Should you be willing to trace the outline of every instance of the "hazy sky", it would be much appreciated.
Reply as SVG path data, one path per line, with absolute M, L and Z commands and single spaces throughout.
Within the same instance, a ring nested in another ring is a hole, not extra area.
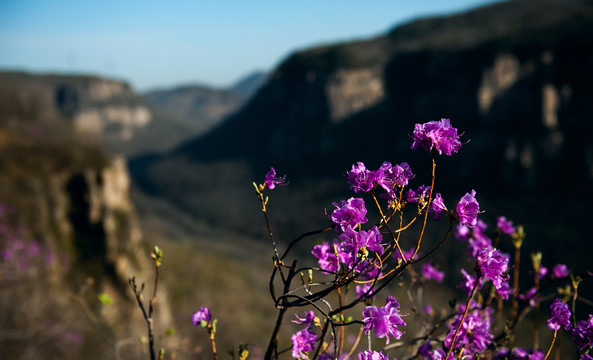
M 239 78 L 255 70 L 271 70 L 294 50 L 326 43 L 369 37 L 386 32 L 396 24 L 423 16 L 456 12 L 495 1 L 489 0 L 326 0 L 302 0 L 291 2 L 279 0 L 188 1 L 116 0 L 89 1 L 81 0 L 0 0 L 0 68 L 42 72 L 88 73 L 125 80 L 138 90 L 197 82 L 218 86 L 228 86 Z

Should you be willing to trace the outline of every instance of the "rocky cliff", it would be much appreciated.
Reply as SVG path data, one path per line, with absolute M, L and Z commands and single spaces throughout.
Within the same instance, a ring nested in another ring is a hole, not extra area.
M 223 102 L 211 112 L 224 111 L 213 115 L 206 110 L 193 116 L 190 122 L 186 117 L 179 118 L 176 113 L 168 113 L 170 109 L 161 107 L 138 94 L 124 82 L 92 76 L 33 74 L 17 72 L 0 72 L 0 88 L 5 97 L 1 101 L 14 113 L 23 110 L 18 108 L 23 101 L 28 101 L 27 111 L 35 113 L 43 112 L 49 118 L 61 118 L 53 126 L 65 126 L 61 122 L 66 118 L 69 127 L 73 127 L 77 137 L 87 143 L 98 145 L 110 153 L 127 156 L 170 150 L 181 142 L 199 134 L 220 119 L 226 109 L 237 105 L 228 100 L 227 108 L 223 109 Z
M 134 276 L 149 287 L 154 274 L 150 266 L 149 249 L 141 241 L 141 233 L 129 195 L 130 179 L 123 158 L 107 156 L 99 147 L 87 143 L 86 138 L 79 136 L 80 127 L 45 103 L 54 104 L 53 100 L 30 92 L 20 93 L 14 88 L 2 88 L 0 132 L 0 309 L 0 346 L 4 357 L 16 359 L 21 358 L 71 359 L 132 358 L 142 354 L 142 346 L 137 339 L 146 333 L 145 324 L 128 284 L 128 278 Z M 172 321 L 165 287 L 160 287 L 156 321 L 166 328 Z M 107 81 L 102 85 L 87 90 L 108 97 L 123 89 Z
M 135 181 L 148 191 L 167 197 L 196 216 L 248 231 L 258 219 L 242 203 L 250 204 L 249 184 L 273 165 L 291 179 L 291 188 L 300 195 L 285 200 L 292 212 L 305 205 L 317 210 L 327 206 L 345 186 L 325 183 L 327 177 L 345 173 L 355 161 L 362 161 L 375 168 L 383 161 L 426 164 L 426 154 L 410 151 L 409 135 L 415 123 L 449 117 L 470 142 L 455 157 L 439 159 L 437 185 L 443 193 L 457 195 L 475 187 L 491 217 L 503 212 L 530 225 L 536 237 L 543 236 L 550 251 L 557 236 L 569 237 L 575 247 L 584 234 L 583 199 L 590 196 L 593 179 L 593 142 L 585 135 L 592 131 L 593 100 L 593 1 L 536 1 L 507 1 L 451 16 L 421 19 L 397 27 L 385 35 L 367 40 L 324 46 L 292 54 L 277 67 L 266 84 L 245 108 L 208 134 L 189 142 L 165 156 L 137 158 L 132 164 Z M 299 213 L 298 219 L 285 219 L 281 229 L 302 228 L 305 220 Z M 561 188 L 572 189 L 579 195 L 568 203 Z M 419 164 L 417 181 L 426 180 L 426 173 Z M 554 254 L 569 257 L 572 250 L 568 249 Z M 330 192 L 324 197 L 320 192 L 326 185 Z M 558 213 L 557 205 L 567 211 Z

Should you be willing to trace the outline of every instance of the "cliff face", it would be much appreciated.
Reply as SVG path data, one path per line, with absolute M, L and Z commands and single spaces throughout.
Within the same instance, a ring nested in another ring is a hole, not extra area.
M 185 100 L 177 97 L 172 105 L 168 107 L 137 94 L 124 82 L 89 76 L 42 75 L 12 72 L 0 72 L 0 92 L 6 97 L 0 100 L 8 111 L 5 116 L 12 114 L 35 115 L 41 112 L 48 118 L 59 118 L 53 122 L 53 126 L 73 128 L 77 136 L 84 142 L 99 145 L 109 153 L 130 156 L 145 153 L 169 150 L 180 143 L 208 129 L 224 115 L 233 110 L 245 99 L 246 95 L 233 93 L 230 98 L 223 96 L 210 104 L 192 104 L 192 110 L 196 106 L 202 110 L 180 115 L 171 109 L 180 110 L 179 102 Z M 191 97 L 188 101 L 196 100 Z M 63 120 L 67 120 L 66 126 Z
M 133 358 L 142 352 L 136 338 L 146 333 L 144 322 L 128 284 L 128 278 L 136 276 L 139 282 L 146 282 L 149 289 L 153 273 L 148 249 L 141 243 L 141 234 L 129 196 L 130 179 L 123 159 L 109 156 L 77 135 L 78 130 L 51 107 L 43 108 L 46 98 L 13 96 L 12 100 L 0 104 L 2 119 L 0 126 L 0 223 L 0 315 L 3 319 L 0 331 L 0 345 L 3 355 L 9 358 L 58 358 L 67 359 L 116 357 Z M 167 327 L 172 320 L 168 305 L 166 288 L 161 287 L 156 321 Z
M 421 20 L 396 28 L 386 36 L 361 42 L 334 45 L 294 54 L 278 67 L 268 84 L 244 111 L 232 117 L 216 131 L 185 145 L 180 152 L 208 160 L 224 157 L 247 157 L 263 165 L 270 162 L 308 168 L 310 155 L 328 157 L 342 153 L 341 167 L 354 159 L 364 159 L 371 152 L 394 153 L 388 147 L 375 144 L 407 139 L 414 123 L 448 117 L 475 142 L 478 153 L 497 154 L 488 164 L 491 174 L 502 180 L 515 175 L 499 176 L 516 167 L 525 173 L 504 185 L 522 188 L 545 185 L 546 178 L 536 175 L 539 160 L 546 162 L 559 158 L 575 160 L 585 176 L 578 181 L 590 181 L 589 141 L 579 143 L 583 151 L 572 152 L 568 137 L 578 136 L 574 124 L 591 113 L 587 100 L 591 95 L 591 87 L 586 85 L 592 76 L 590 66 L 593 45 L 593 5 L 587 1 L 560 2 L 556 1 L 511 1 L 449 17 Z M 582 130 L 590 128 L 588 122 L 581 121 Z
M 23 73 L 0 73 L 0 82 L 6 92 L 12 92 L 12 97 L 29 97 L 36 100 L 38 108 L 55 116 L 60 116 L 70 119 L 77 133 L 89 139 L 99 139 L 103 144 L 112 145 L 121 142 L 129 141 L 137 134 L 138 130 L 147 126 L 153 119 L 152 113 L 139 97 L 131 90 L 127 84 L 117 81 L 88 76 L 31 75 Z
M 395 28 L 386 35 L 362 41 L 325 46 L 295 53 L 278 66 L 268 82 L 244 108 L 212 132 L 187 143 L 165 156 L 135 159 L 131 167 L 136 181 L 146 189 L 167 197 L 199 217 L 209 217 L 226 224 L 234 222 L 237 228 L 248 229 L 250 221 L 235 220 L 224 210 L 216 212 L 216 204 L 227 203 L 239 207 L 250 199 L 248 184 L 272 166 L 288 176 L 302 198 L 290 200 L 297 203 L 310 194 L 318 209 L 329 205 L 315 193 L 326 175 L 344 174 L 355 161 L 363 161 L 375 169 L 383 161 L 425 164 L 426 154 L 410 150 L 409 136 L 415 124 L 450 117 L 453 125 L 465 132 L 462 139 L 471 141 L 454 157 L 440 159 L 438 180 L 441 191 L 457 195 L 476 187 L 486 209 L 493 205 L 511 215 L 523 216 L 529 211 L 533 219 L 521 221 L 534 225 L 543 219 L 553 223 L 566 223 L 571 230 L 581 231 L 582 202 L 567 204 L 568 211 L 560 218 L 548 202 L 565 201 L 564 197 L 551 189 L 570 188 L 582 194 L 591 195 L 593 142 L 585 134 L 592 132 L 593 76 L 593 1 L 508 1 L 456 15 L 418 20 Z M 251 216 L 246 208 L 236 211 L 244 218 Z M 567 233 L 559 228 L 544 235 Z M 427 175 L 417 168 L 419 182 Z

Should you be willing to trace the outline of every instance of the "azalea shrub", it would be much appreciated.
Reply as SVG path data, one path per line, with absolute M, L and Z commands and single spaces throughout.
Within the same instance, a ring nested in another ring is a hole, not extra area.
M 285 176 L 278 176 L 274 167 L 266 174 L 261 184 L 253 183 L 268 231 L 273 259 L 268 291 L 278 313 L 272 333 L 264 348 L 263 358 L 388 360 L 394 359 L 545 359 L 553 355 L 560 338 L 572 338 L 575 358 L 592 359 L 593 315 L 577 319 L 576 308 L 580 302 L 578 291 L 580 282 L 591 279 L 592 273 L 574 274 L 563 264 L 546 267 L 540 253 L 531 254 L 531 264 L 520 266 L 519 261 L 525 234 L 523 228 L 504 216 L 499 216 L 494 224 L 486 224 L 480 217 L 479 192 L 472 188 L 454 198 L 447 199 L 434 187 L 438 157 L 454 155 L 470 144 L 447 118 L 416 125 L 411 136 L 411 150 L 425 151 L 432 164 L 430 184 L 415 184 L 415 170 L 407 163 L 393 164 L 386 161 L 373 170 L 360 161 L 344 174 L 353 196 L 334 203 L 332 210 L 326 210 L 328 227 L 307 232 L 288 243 L 284 250 L 279 247 L 269 220 L 268 202 L 271 192 L 288 183 Z M 446 307 L 436 309 L 411 292 L 430 282 L 441 284 L 446 276 L 457 283 L 459 298 L 452 298 Z M 467 265 L 456 274 L 445 274 L 433 255 L 453 238 L 458 249 L 456 262 Z M 216 327 L 215 310 L 203 307 L 190 317 L 194 325 L 205 328 L 212 341 L 212 354 L 217 359 L 215 340 Z M 516 332 L 529 313 L 540 314 L 530 324 L 534 335 L 530 346 L 519 345 Z M 319 238 L 310 249 L 310 259 L 299 259 L 293 254 L 297 244 Z M 433 222 L 440 222 L 443 231 L 435 241 L 427 241 L 427 227 Z M 289 321 L 297 327 L 289 342 L 281 343 L 280 330 Z M 394 291 L 395 284 L 410 280 L 405 305 Z M 531 280 L 526 284 L 519 284 L 520 269 L 528 272 Z M 248 346 L 240 345 L 238 355 L 242 360 L 249 356 Z M 539 343 L 539 334 L 545 333 L 550 342 Z M 500 247 L 504 242 L 513 251 L 506 253 Z

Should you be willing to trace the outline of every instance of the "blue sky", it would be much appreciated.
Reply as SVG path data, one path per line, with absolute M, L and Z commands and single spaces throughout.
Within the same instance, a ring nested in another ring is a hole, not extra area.
M 219 87 L 228 86 L 241 77 L 255 70 L 271 70 L 293 51 L 320 44 L 364 38 L 381 34 L 399 23 L 424 16 L 451 13 L 494 2 L 493 0 L 367 0 L 302 0 L 293 2 L 265 0 L 201 1 L 105 0 L 101 1 L 47 0 L 0 0 L 0 69 L 22 70 L 34 72 L 49 72 L 94 74 L 128 81 L 135 88 L 141 91 L 149 89 L 197 82 Z

